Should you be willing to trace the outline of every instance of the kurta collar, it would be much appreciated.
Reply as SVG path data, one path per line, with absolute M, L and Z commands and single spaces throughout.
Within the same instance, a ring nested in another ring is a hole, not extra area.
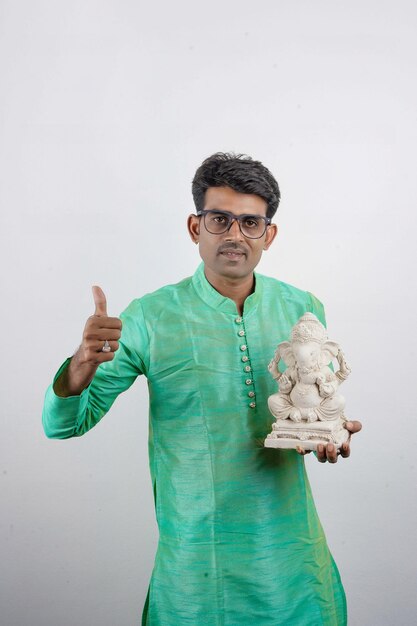
M 207 279 L 204 272 L 204 263 L 201 263 L 198 267 L 192 278 L 193 285 L 201 299 L 209 306 L 224 313 L 236 316 L 237 312 L 236 304 L 233 300 L 222 295 L 216 290 L 212 286 Z M 262 286 L 262 277 L 255 272 L 255 290 L 251 295 L 246 298 L 244 305 L 244 316 L 248 315 L 255 310 L 261 296 Z

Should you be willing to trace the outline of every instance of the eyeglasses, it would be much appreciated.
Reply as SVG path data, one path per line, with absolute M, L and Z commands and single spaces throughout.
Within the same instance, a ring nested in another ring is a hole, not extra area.
M 197 212 L 197 216 L 203 216 L 205 228 L 209 233 L 219 235 L 224 233 L 230 229 L 234 221 L 238 221 L 240 231 L 245 237 L 253 239 L 261 238 L 265 233 L 267 228 L 271 223 L 271 218 L 257 215 L 244 214 L 238 216 L 226 211 L 212 210 L 201 210 Z

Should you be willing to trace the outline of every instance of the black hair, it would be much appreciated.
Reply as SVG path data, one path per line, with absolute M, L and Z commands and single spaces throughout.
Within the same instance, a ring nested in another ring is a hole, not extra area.
M 192 182 L 192 192 L 195 205 L 197 211 L 202 210 L 204 206 L 206 190 L 210 187 L 218 187 L 222 186 L 229 187 L 237 192 L 258 195 L 266 201 L 267 205 L 266 216 L 272 218 L 276 212 L 280 199 L 280 192 L 277 181 L 268 169 L 259 161 L 254 160 L 249 156 L 242 154 L 226 153 L 218 152 L 205 159 L 196 172 Z

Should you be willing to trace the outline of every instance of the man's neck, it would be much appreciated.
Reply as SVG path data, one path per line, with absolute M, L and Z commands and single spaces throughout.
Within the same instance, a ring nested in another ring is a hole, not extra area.
M 208 281 L 212 286 L 217 291 L 222 295 L 234 301 L 236 305 L 239 315 L 243 314 L 244 303 L 247 297 L 254 291 L 255 285 L 255 281 L 253 273 L 247 277 L 234 279 L 220 276 L 212 272 L 209 268 L 205 267 L 205 275 Z

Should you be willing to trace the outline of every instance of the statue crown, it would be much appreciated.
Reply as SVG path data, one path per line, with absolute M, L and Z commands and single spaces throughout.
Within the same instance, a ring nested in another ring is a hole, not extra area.
M 292 342 L 296 342 L 305 343 L 309 341 L 315 341 L 322 344 L 327 338 L 327 331 L 323 325 L 314 314 L 308 312 L 301 317 L 293 328 L 291 335 Z

